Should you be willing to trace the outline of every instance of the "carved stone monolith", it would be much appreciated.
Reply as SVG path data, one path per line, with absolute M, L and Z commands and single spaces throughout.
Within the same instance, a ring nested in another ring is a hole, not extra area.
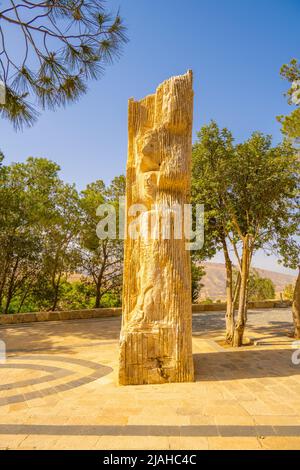
M 194 380 L 192 352 L 191 274 L 190 261 L 190 253 L 186 248 L 183 226 L 184 205 L 189 203 L 190 193 L 193 102 L 192 71 L 184 75 L 170 78 L 158 87 L 155 94 L 150 95 L 139 101 L 129 100 L 128 132 L 129 134 L 126 188 L 125 254 L 124 261 L 123 312 L 120 347 L 119 383 L 123 385 L 134 384 L 153 384 L 169 382 L 185 382 Z

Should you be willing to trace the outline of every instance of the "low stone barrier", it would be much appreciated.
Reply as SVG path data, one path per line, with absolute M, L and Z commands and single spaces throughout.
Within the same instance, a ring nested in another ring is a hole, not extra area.
M 192 307 L 192 311 L 193 313 L 204 312 L 222 311 L 226 310 L 226 303 L 217 303 L 215 304 L 193 304 Z
M 286 308 L 291 306 L 293 302 L 289 301 L 282 301 L 278 300 L 272 301 L 265 300 L 267 301 L 263 301 L 249 302 L 248 304 L 248 308 L 250 309 L 255 308 L 253 309 L 258 309 L 263 308 L 261 309 L 268 308 Z
M 278 308 L 286 308 L 291 306 L 293 302 L 289 301 L 271 300 L 265 300 L 267 301 L 262 301 L 248 302 L 248 309 L 257 309 Z M 226 310 L 226 303 L 217 303 L 213 304 L 193 304 L 192 309 L 193 313 L 202 312 L 222 311 Z
M 21 323 L 41 322 L 50 321 L 75 320 L 81 319 L 102 318 L 121 316 L 122 312 L 122 308 L 101 308 L 97 309 L 74 310 L 64 311 L 55 311 L 41 312 L 29 313 L 7 314 L 0 314 L 0 325 L 3 325 Z
M 16 324 L 38 322 L 55 321 L 76 320 L 80 319 L 101 318 L 118 317 L 122 315 L 122 307 L 118 308 L 109 308 L 89 309 L 79 310 L 57 311 L 38 312 L 28 313 L 5 314 L 0 314 L 0 325 Z M 283 302 L 279 301 L 261 301 L 259 302 L 249 302 L 248 307 L 250 309 L 282 308 L 285 308 L 291 306 L 291 302 L 287 301 Z M 214 304 L 192 304 L 192 313 L 224 311 L 226 310 L 226 303 L 218 303 Z

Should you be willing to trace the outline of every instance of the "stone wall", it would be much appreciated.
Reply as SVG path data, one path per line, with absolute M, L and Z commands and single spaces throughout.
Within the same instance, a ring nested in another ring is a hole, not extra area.
M 248 309 L 280 308 L 284 308 L 292 306 L 292 301 L 284 301 L 284 302 L 277 300 L 267 300 L 265 301 L 248 302 Z M 192 309 L 193 313 L 203 312 L 218 311 L 226 311 L 226 303 L 215 303 L 213 304 L 193 304 Z
M 0 315 L 0 325 L 22 323 L 40 322 L 51 321 L 56 321 L 73 320 L 95 318 L 103 318 L 121 316 L 122 312 L 122 308 L 101 308 L 97 309 L 72 310 L 66 311 L 51 311 L 45 312 L 25 313 Z
M 25 313 L 0 315 L 0 325 L 27 323 L 35 322 L 56 321 L 72 320 L 96 318 L 101 318 L 118 317 L 122 315 L 122 308 L 100 308 L 98 309 L 72 310 L 66 311 Z M 276 308 L 283 308 L 291 306 L 291 301 L 286 301 L 282 302 L 278 301 L 262 301 L 258 302 L 251 302 L 248 304 L 248 308 L 253 309 Z M 192 309 L 193 313 L 220 311 L 225 311 L 227 305 L 223 303 L 217 303 L 215 304 L 209 304 L 205 305 L 201 304 L 193 304 Z

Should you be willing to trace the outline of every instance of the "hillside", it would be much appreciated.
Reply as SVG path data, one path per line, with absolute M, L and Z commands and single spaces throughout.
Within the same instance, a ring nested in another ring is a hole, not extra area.
M 221 300 L 225 300 L 226 296 L 225 291 L 225 279 L 226 277 L 224 264 L 218 263 L 204 263 L 205 267 L 206 274 L 200 282 L 204 285 L 200 293 L 200 300 L 207 298 L 214 300 L 220 299 Z M 268 278 L 272 280 L 275 286 L 275 290 L 278 297 L 281 291 L 282 293 L 286 284 L 295 283 L 296 277 L 292 275 L 284 274 L 263 269 L 258 268 L 254 267 L 262 277 Z

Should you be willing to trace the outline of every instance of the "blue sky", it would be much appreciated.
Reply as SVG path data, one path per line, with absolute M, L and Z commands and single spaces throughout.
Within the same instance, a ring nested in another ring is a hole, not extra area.
M 232 130 L 238 141 L 246 139 L 255 129 L 272 134 L 276 143 L 281 139 L 280 128 L 274 116 L 291 112 L 283 95 L 288 86 L 279 76 L 280 66 L 292 58 L 300 56 L 300 0 L 185 0 L 107 0 L 107 4 L 114 12 L 119 6 L 128 26 L 129 43 L 125 47 L 122 57 L 116 64 L 107 68 L 104 78 L 90 84 L 89 91 L 79 102 L 56 112 L 44 111 L 35 127 L 16 133 L 8 122 L 0 121 L 0 146 L 6 157 L 6 162 L 25 160 L 29 156 L 42 156 L 56 161 L 62 167 L 62 177 L 69 182 L 75 182 L 79 189 L 98 178 L 108 182 L 115 176 L 125 171 L 127 147 L 127 101 L 129 97 L 140 98 L 154 91 L 159 83 L 170 76 L 183 73 L 190 68 L 194 73 L 195 106 L 194 117 L 194 139 L 197 130 L 212 119 Z M 255 264 L 262 267 L 280 270 L 274 258 L 266 258 L 259 254 L 255 260 Z

